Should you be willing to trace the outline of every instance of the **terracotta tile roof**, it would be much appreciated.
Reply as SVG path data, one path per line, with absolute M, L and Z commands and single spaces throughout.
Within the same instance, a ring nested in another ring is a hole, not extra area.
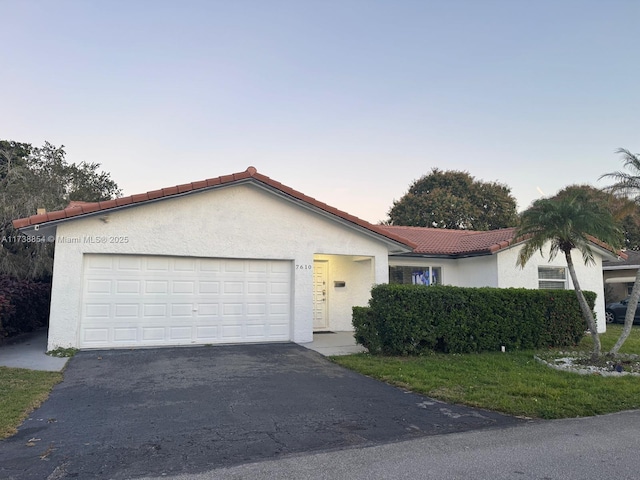
M 256 167 L 250 166 L 246 171 L 182 185 L 174 186 L 162 189 L 101 202 L 90 203 L 84 202 L 71 202 L 65 210 L 54 211 L 19 219 L 13 220 L 13 226 L 17 229 L 38 225 L 44 225 L 50 222 L 69 220 L 89 214 L 106 211 L 127 206 L 133 206 L 154 200 L 176 196 L 224 185 L 245 181 L 255 181 L 278 191 L 299 201 L 303 202 L 388 239 L 412 249 L 416 246 L 410 239 L 398 235 L 393 232 L 337 209 L 295 190 L 257 172 Z
M 413 252 L 418 254 L 445 255 L 455 257 L 473 255 L 491 254 L 525 240 L 523 238 L 514 238 L 517 228 L 509 228 L 487 231 L 452 230 L 420 227 L 392 226 L 382 226 L 385 230 L 412 241 L 417 245 Z M 627 255 L 623 252 L 617 251 L 609 245 L 592 236 L 588 236 L 589 240 L 596 245 L 624 259 Z
M 510 228 L 488 231 L 453 230 L 419 227 L 393 226 L 381 226 L 387 231 L 408 239 L 417 245 L 413 253 L 426 254 L 460 256 L 483 253 L 488 254 L 493 253 L 514 243 L 515 228 Z

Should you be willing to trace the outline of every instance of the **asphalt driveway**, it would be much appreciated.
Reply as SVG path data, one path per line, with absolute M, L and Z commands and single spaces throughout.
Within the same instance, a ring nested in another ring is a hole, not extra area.
M 297 453 L 372 445 L 437 434 L 511 426 L 523 421 L 491 412 L 445 404 L 389 386 L 331 363 L 319 354 L 295 344 L 257 345 L 80 352 L 68 364 L 63 382 L 55 387 L 48 401 L 25 422 L 16 435 L 0 443 L 0 478 L 19 479 L 109 478 L 118 479 L 203 472 L 215 468 Z

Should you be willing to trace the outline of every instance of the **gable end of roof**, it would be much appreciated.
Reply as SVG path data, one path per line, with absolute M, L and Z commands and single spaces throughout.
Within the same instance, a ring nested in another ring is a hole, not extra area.
M 364 229 L 377 236 L 381 236 L 405 249 L 414 249 L 416 246 L 411 240 L 387 231 L 366 221 L 317 200 L 257 172 L 256 167 L 250 166 L 243 172 L 236 173 L 185 184 L 173 186 L 120 198 L 93 203 L 85 202 L 73 202 L 65 209 L 13 220 L 13 225 L 17 230 L 40 226 L 55 225 L 61 222 L 89 215 L 108 212 L 122 208 L 127 208 L 146 203 L 206 190 L 249 180 L 257 182 L 282 195 L 290 198 L 311 208 L 320 210 L 340 220 Z

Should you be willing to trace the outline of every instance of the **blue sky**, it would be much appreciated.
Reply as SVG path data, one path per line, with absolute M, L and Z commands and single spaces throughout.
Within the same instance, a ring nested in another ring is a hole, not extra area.
M 443 170 L 465 170 L 478 179 L 508 184 L 522 211 L 543 192 L 549 196 L 570 183 L 604 184 L 597 177 L 622 167 L 617 147 L 640 153 L 640 0 L 450 0 L 430 1 L 322 0 L 126 1 L 0 0 L 1 113 L 0 138 L 42 145 L 45 141 L 66 147 L 68 161 L 100 162 L 127 195 L 246 170 L 252 164 L 262 173 L 329 204 L 372 222 L 385 219 L 394 199 L 399 199 L 413 181 L 436 167 Z

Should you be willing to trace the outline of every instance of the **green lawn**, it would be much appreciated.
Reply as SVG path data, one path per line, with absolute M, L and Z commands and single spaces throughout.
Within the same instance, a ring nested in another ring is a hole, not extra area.
M 540 364 L 533 359 L 534 352 L 530 351 L 517 352 L 472 354 L 436 354 L 420 357 L 387 357 L 364 354 L 336 357 L 331 357 L 334 362 L 377 379 L 448 402 L 468 405 L 502 412 L 512 415 L 548 419 L 596 415 L 630 409 L 640 408 L 640 377 L 633 376 L 615 377 L 605 377 L 598 375 L 586 376 L 568 372 L 560 372 Z M 621 352 L 640 354 L 640 327 L 634 327 L 632 333 Z M 612 346 L 618 337 L 622 327 L 618 325 L 609 325 L 607 333 L 601 336 L 604 351 Z M 589 350 L 591 342 L 590 338 L 585 338 L 580 345 L 580 349 Z
M 532 352 L 483 353 L 482 354 L 448 355 L 437 354 L 421 357 L 377 357 L 366 354 L 332 357 L 333 361 L 364 374 L 444 401 L 469 405 L 521 416 L 544 418 L 558 418 L 595 415 L 630 409 L 640 408 L 640 377 L 627 376 L 618 378 L 595 376 L 585 376 L 553 370 L 534 361 Z M 0 438 L 5 438 L 15 433 L 18 425 L 47 398 L 53 386 L 62 380 L 62 373 L 0 367 Z M 631 337 L 627 341 L 621 352 L 640 354 L 640 327 L 634 327 Z M 601 337 L 604 351 L 613 345 L 621 330 L 621 325 L 608 326 L 608 332 Z M 591 341 L 587 336 L 578 348 L 589 350 Z
M 0 367 L 0 439 L 13 435 L 16 431 L 16 427 L 36 408 L 47 398 L 53 386 L 62 380 L 62 372 L 45 372 L 16 368 Z

